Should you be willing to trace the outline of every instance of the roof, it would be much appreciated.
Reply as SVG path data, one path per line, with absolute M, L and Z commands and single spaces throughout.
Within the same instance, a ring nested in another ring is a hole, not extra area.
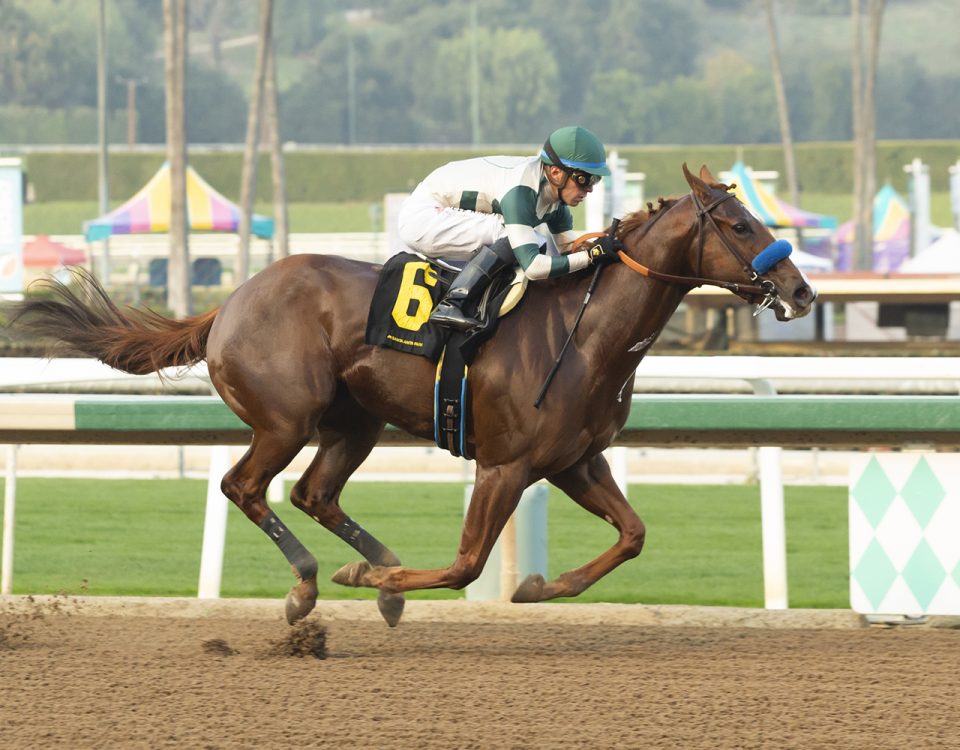
M 158 171 L 145 186 L 121 206 L 98 218 L 83 223 L 84 237 L 88 242 L 102 240 L 112 235 L 147 233 L 160 233 L 169 231 L 171 207 L 171 186 L 169 162 L 165 162 Z M 187 211 L 190 231 L 237 232 L 240 224 L 240 209 L 209 185 L 192 167 L 188 166 L 186 172 Z M 251 232 L 256 236 L 266 239 L 273 237 L 274 225 L 273 219 L 254 214 L 251 223 Z
M 874 255 L 873 270 L 880 272 L 896 271 L 910 254 L 910 240 L 911 222 L 909 206 L 891 185 L 886 185 L 875 195 L 873 203 L 873 225 Z M 855 222 L 851 220 L 841 225 L 836 234 L 838 270 L 849 270 L 853 268 L 852 249 Z
M 738 160 L 730 170 L 731 177 L 736 184 L 735 192 L 738 199 L 762 222 L 768 227 L 791 228 L 819 228 L 834 229 L 837 225 L 837 217 L 805 211 L 784 201 L 778 197 L 755 178 L 750 169 Z

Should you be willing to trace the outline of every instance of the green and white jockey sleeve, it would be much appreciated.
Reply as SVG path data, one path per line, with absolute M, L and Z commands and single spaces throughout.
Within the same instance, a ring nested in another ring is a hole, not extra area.
M 532 279 L 552 278 L 585 268 L 590 263 L 587 254 L 579 252 L 571 255 L 549 256 L 541 254 L 535 228 L 545 224 L 560 248 L 564 248 L 574 237 L 572 215 L 568 207 L 559 201 L 549 202 L 543 193 L 548 184 L 543 173 L 543 166 L 538 157 L 492 156 L 451 162 L 435 170 L 421 184 L 440 205 L 483 213 L 502 215 L 507 236 L 517 260 L 527 276 Z

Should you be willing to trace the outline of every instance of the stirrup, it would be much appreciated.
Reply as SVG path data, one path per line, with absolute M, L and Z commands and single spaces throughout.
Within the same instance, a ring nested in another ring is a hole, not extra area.
M 432 312 L 428 320 L 431 323 L 463 332 L 482 326 L 482 321 L 470 317 L 466 315 L 454 305 L 448 304 L 441 304 Z

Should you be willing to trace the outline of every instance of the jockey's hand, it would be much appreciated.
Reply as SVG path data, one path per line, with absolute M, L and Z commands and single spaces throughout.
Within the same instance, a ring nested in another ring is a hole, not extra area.
M 619 261 L 618 252 L 624 248 L 623 244 L 619 239 L 607 235 L 603 235 L 597 239 L 596 243 L 588 250 L 591 265 L 599 264 L 604 265 L 610 263 Z

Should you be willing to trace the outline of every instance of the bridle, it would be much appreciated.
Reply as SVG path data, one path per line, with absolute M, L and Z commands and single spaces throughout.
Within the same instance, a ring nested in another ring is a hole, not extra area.
M 727 200 L 735 197 L 734 192 L 728 192 L 704 206 L 695 192 L 691 191 L 690 196 L 697 211 L 697 245 L 698 249 L 697 276 L 681 276 L 654 270 L 634 260 L 622 250 L 618 253 L 621 261 L 630 269 L 642 275 L 671 283 L 694 287 L 705 285 L 720 287 L 736 294 L 763 296 L 764 300 L 759 309 L 765 309 L 775 302 L 778 296 L 774 283 L 768 279 L 761 279 L 761 274 L 742 255 L 723 234 L 712 215 L 714 209 Z M 739 262 L 750 282 L 760 282 L 747 284 L 706 278 L 700 276 L 703 260 L 705 236 L 707 225 L 713 229 L 727 251 Z
M 698 253 L 697 274 L 701 271 L 704 249 L 704 238 L 707 222 L 712 227 L 729 253 L 740 263 L 751 282 L 760 281 L 759 285 L 716 280 L 695 276 L 680 276 L 653 270 L 629 257 L 624 250 L 618 251 L 619 259 L 630 269 L 644 276 L 690 287 L 705 285 L 716 286 L 740 295 L 759 295 L 765 298 L 758 306 L 755 315 L 769 307 L 779 299 L 775 286 L 771 280 L 760 277 L 789 254 L 789 250 L 782 254 L 777 246 L 781 241 L 775 241 L 750 262 L 730 243 L 720 230 L 711 212 L 726 200 L 736 197 L 734 193 L 728 192 L 704 206 L 692 190 L 690 195 L 697 210 Z M 534 408 L 539 408 L 580 323 L 604 266 L 598 264 L 572 327 L 534 403 Z M 608 232 L 592 232 L 581 236 L 575 242 L 574 249 L 579 249 L 592 240 L 602 236 L 615 237 L 620 219 L 614 219 Z M 754 266 L 762 256 L 766 256 L 764 270 L 760 271 Z M 652 225 L 654 218 L 646 226 Z
M 704 250 L 704 238 L 707 224 L 711 226 L 728 252 L 740 263 L 751 282 L 761 282 L 757 284 L 745 284 L 705 278 L 698 276 L 680 276 L 653 270 L 629 257 L 624 250 L 618 251 L 619 259 L 630 269 L 644 276 L 690 287 L 705 285 L 717 286 L 737 294 L 763 296 L 763 301 L 756 307 L 755 316 L 775 303 L 780 298 L 772 280 L 760 278 L 790 253 L 790 245 L 779 239 L 768 246 L 749 263 L 723 234 L 712 215 L 713 210 L 728 199 L 736 197 L 734 193 L 728 192 L 704 206 L 695 192 L 691 191 L 690 196 L 697 210 L 698 253 L 697 274 L 701 272 Z M 604 265 L 597 265 L 583 301 L 568 335 L 533 405 L 539 408 L 558 369 L 564 354 L 573 338 L 593 293 Z M 574 249 L 578 249 L 599 237 L 606 236 L 615 237 L 620 220 L 615 218 L 607 232 L 593 232 L 582 235 L 574 242 Z M 648 227 L 663 214 L 659 214 L 644 225 Z

